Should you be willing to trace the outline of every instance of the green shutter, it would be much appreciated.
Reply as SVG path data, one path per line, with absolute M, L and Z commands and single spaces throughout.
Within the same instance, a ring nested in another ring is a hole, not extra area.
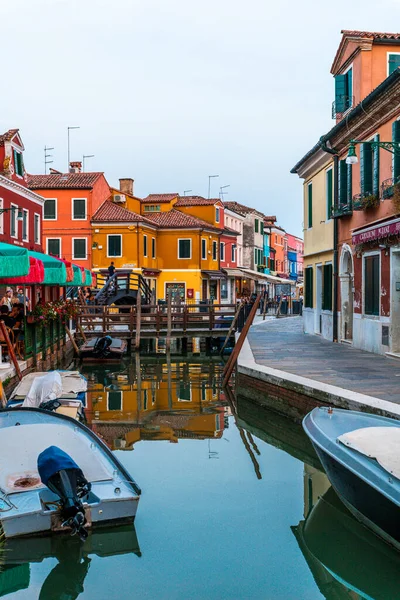
M 332 264 L 327 264 L 323 266 L 323 283 L 322 306 L 322 310 L 332 310 Z
M 255 233 L 258 233 L 259 229 L 259 223 L 258 219 L 255 219 Z
M 373 194 L 379 197 L 379 154 L 380 150 L 379 147 L 375 147 L 373 151 L 373 184 L 372 188 Z M 374 142 L 379 142 L 379 133 L 374 138 Z
M 393 153 L 393 177 L 395 180 L 400 177 L 400 154 Z M 392 125 L 392 141 L 398 143 L 400 146 L 400 120 L 395 120 Z
M 347 86 L 346 93 L 347 96 L 346 101 L 346 109 L 350 108 L 352 105 L 352 95 L 353 97 L 352 90 L 352 69 L 349 69 L 346 74 L 347 81 L 346 82 L 346 88 Z
M 347 75 L 337 75 L 335 78 L 335 105 L 336 113 L 344 112 L 346 109 L 347 84 Z
M 347 169 L 347 165 L 345 160 L 340 160 L 339 165 L 339 206 L 346 204 L 347 200 L 347 173 L 348 175 Z
M 361 190 L 361 195 L 368 195 L 372 193 L 372 149 L 370 143 L 361 143 L 360 146 L 360 168 Z
M 364 308 L 365 314 L 378 316 L 380 313 L 380 280 L 379 255 L 369 256 L 365 257 L 364 268 Z
M 389 75 L 393 73 L 399 66 L 400 68 L 400 55 L 398 54 L 389 54 Z
M 351 207 L 352 199 L 352 165 L 348 163 L 347 168 L 347 202 Z
M 312 202 L 312 183 L 308 184 L 308 228 L 311 228 L 313 223 L 312 216 L 312 207 L 313 209 Z
M 326 192 L 327 214 L 327 220 L 331 219 L 332 217 L 332 213 L 333 191 L 333 171 L 334 170 L 330 169 L 326 172 L 326 184 L 327 188 Z
M 310 308 L 314 307 L 313 306 L 313 267 L 307 267 L 305 270 L 305 307 Z
M 260 223 L 260 231 L 263 236 L 264 233 L 264 225 L 262 221 Z

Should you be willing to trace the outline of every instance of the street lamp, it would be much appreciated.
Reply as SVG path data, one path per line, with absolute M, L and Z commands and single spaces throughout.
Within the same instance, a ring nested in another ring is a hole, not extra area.
M 209 181 L 208 188 L 208 198 L 210 198 L 211 183 L 211 179 L 213 178 L 217 178 L 220 176 L 218 175 L 209 175 L 208 177 Z
M 400 143 L 398 142 L 372 141 L 350 140 L 349 151 L 346 160 L 346 164 L 358 164 L 358 159 L 356 155 L 355 146 L 357 144 L 369 144 L 372 149 L 375 150 L 381 148 L 392 153 L 393 154 L 400 155 Z
M 23 210 L 19 207 L 11 207 L 7 208 L 0 208 L 0 215 L 2 215 L 4 213 L 12 211 L 15 211 L 15 208 L 18 208 L 17 219 L 17 221 L 23 221 Z
M 68 133 L 68 169 L 69 171 L 70 163 L 70 130 L 79 129 L 81 128 L 78 126 L 69 126 L 67 127 Z

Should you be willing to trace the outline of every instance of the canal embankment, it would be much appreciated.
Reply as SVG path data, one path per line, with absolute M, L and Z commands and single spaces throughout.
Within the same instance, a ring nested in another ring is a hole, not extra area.
M 400 361 L 355 349 L 348 345 L 332 343 L 319 337 L 303 334 L 302 317 L 293 317 L 278 319 L 270 319 L 264 322 L 259 322 L 252 326 L 238 359 L 236 383 L 236 393 L 260 405 L 299 421 L 315 406 L 330 405 L 342 408 L 369 412 L 400 419 Z

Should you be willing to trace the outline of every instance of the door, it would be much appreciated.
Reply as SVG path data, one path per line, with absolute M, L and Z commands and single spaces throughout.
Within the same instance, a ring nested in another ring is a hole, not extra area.
M 208 299 L 208 283 L 206 279 L 203 279 L 202 282 L 202 300 L 204 301 Z
M 321 334 L 322 330 L 322 273 L 322 269 L 323 269 L 322 265 L 316 265 L 316 298 L 315 321 L 315 325 L 314 329 L 316 334 Z
M 391 298 L 391 318 L 392 340 L 392 352 L 396 353 L 400 353 L 400 252 L 393 252 L 391 258 L 391 279 L 392 283 Z
M 218 300 L 218 296 L 217 289 L 218 285 L 217 281 L 210 281 L 210 300 L 213 300 L 214 302 Z

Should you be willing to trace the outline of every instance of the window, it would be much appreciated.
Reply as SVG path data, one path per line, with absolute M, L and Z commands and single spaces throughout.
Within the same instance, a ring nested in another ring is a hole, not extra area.
M 278 241 L 278 238 L 276 234 L 275 236 L 275 241 L 276 245 Z
M 144 208 L 144 212 L 160 212 L 160 205 L 145 205 Z
M 190 239 L 179 239 L 178 242 L 178 258 L 181 259 L 190 259 L 191 257 L 191 244 L 192 240 Z
M 364 313 L 367 315 L 373 315 L 378 316 L 380 313 L 380 276 L 379 255 L 373 255 L 364 257 Z
M 400 177 L 400 154 L 394 152 L 392 156 L 393 177 L 397 182 Z M 397 120 L 392 123 L 392 141 L 400 143 L 400 120 Z
M 223 261 L 225 260 L 225 245 L 222 241 L 220 244 L 220 260 Z
M 14 166 L 16 175 L 20 177 L 23 177 L 24 173 L 23 158 L 21 153 L 14 149 Z
M 156 257 L 156 240 L 153 236 L 152 241 L 152 258 L 155 259 Z
M 257 219 L 255 219 L 255 233 L 258 233 L 259 231 L 259 220 Z
M 217 259 L 217 243 L 218 242 L 214 241 L 212 243 L 212 258 L 215 262 Z
M 400 53 L 388 53 L 388 75 L 391 75 L 399 66 L 400 68 Z
M 350 204 L 352 199 L 352 164 L 346 164 L 346 160 L 341 160 L 339 163 L 339 206 L 343 205 Z
M 43 215 L 43 219 L 46 220 L 56 220 L 57 218 L 57 199 L 46 199 L 44 203 Z
M 18 212 L 18 208 L 17 206 L 12 204 L 11 206 L 10 215 L 10 233 L 11 237 L 17 238 L 18 236 L 18 223 L 17 218 Z
M 322 309 L 325 310 L 331 311 L 332 309 L 332 264 L 325 264 L 323 267 L 323 281 L 322 304 Z
M 201 244 L 201 256 L 202 260 L 206 260 L 207 256 L 207 240 L 203 238 L 202 237 Z
M 73 259 L 86 259 L 87 257 L 87 239 L 85 238 L 74 238 L 73 241 Z
M 47 254 L 50 255 L 58 257 L 62 256 L 61 255 L 61 240 L 58 238 L 49 238 L 46 240 L 47 248 Z
M 28 241 L 29 237 L 28 227 L 29 223 L 29 214 L 28 210 L 24 209 L 23 208 L 23 213 L 22 232 L 22 237 L 23 241 Z
M 232 244 L 231 251 L 231 262 L 235 262 L 236 258 L 236 245 L 234 244 Z
M 143 235 L 143 253 L 144 257 L 147 257 L 147 235 Z
M 221 279 L 221 288 L 220 286 L 221 294 L 221 300 L 226 299 L 228 299 L 228 284 L 226 279 Z
M 312 214 L 313 210 L 312 199 L 312 183 L 309 183 L 307 189 L 308 212 L 308 228 L 312 228 L 313 223 Z
M 372 194 L 373 182 L 373 163 L 374 153 L 370 143 L 365 142 L 365 143 L 360 144 L 360 175 L 361 183 L 360 181 L 361 193 L 362 196 L 367 196 Z
M 330 220 L 332 217 L 333 195 L 333 172 L 332 168 L 326 171 L 326 220 Z
M 264 225 L 263 221 L 260 221 L 260 232 L 263 236 L 264 234 Z
M 34 215 L 34 243 L 36 244 L 40 244 L 40 215 L 36 213 Z
M 307 267 L 305 270 L 305 301 L 304 306 L 307 308 L 313 308 L 313 267 Z
M 109 392 L 108 393 L 108 410 L 116 410 L 121 411 L 122 409 L 122 391 L 111 391 Z
M 337 75 L 335 78 L 335 113 L 343 113 L 351 107 L 353 103 L 353 94 L 352 71 L 351 67 L 345 74 Z
M 72 199 L 73 207 L 73 214 L 72 216 L 73 220 L 86 220 L 87 217 L 86 212 L 86 199 L 82 198 L 74 198 Z
M 190 402 L 191 400 L 191 385 L 190 380 L 181 380 L 179 383 L 179 392 L 178 401 L 182 402 Z
M 107 256 L 110 257 L 121 257 L 122 255 L 122 236 L 118 234 L 119 235 L 108 235 L 107 238 Z
M 216 207 L 216 218 L 215 216 L 216 223 L 219 223 L 220 221 L 220 208 Z

